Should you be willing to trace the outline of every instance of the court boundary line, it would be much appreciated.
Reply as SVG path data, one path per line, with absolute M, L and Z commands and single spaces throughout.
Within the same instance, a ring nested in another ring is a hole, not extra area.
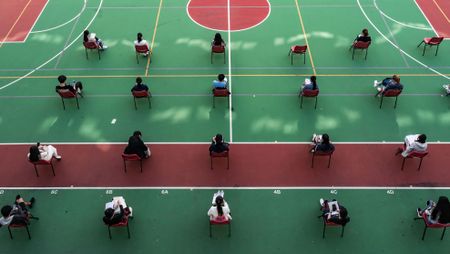
M 34 31 L 30 30 L 32 31 L 28 34 L 31 34 L 45 32 L 51 31 L 57 29 L 66 25 L 70 23 L 80 16 L 85 11 L 87 4 L 87 0 L 84 0 L 84 4 L 82 8 L 78 14 L 68 21 L 62 24 L 58 25 L 57 26 L 46 29 Z M 47 3 L 49 2 L 48 0 Z M 34 29 L 34 24 L 33 27 Z M 38 20 L 37 18 L 36 20 Z M 40 18 L 40 15 L 39 16 Z M 27 36 L 28 38 L 28 35 Z
M 230 0 L 227 0 L 227 27 L 228 41 L 227 39 L 228 45 L 228 75 L 229 77 L 228 88 L 230 95 L 228 96 L 229 108 L 228 110 L 229 114 L 229 143 L 233 143 L 233 136 L 232 115 L 233 108 L 232 103 L 232 99 L 233 95 L 232 90 L 232 81 L 231 60 L 231 56 L 232 52 L 231 47 L 231 9 Z M 269 5 L 269 13 L 270 11 L 270 3 Z
M 302 16 L 300 10 L 299 3 L 298 5 L 298 0 L 295 0 L 295 2 L 299 19 L 300 19 L 300 22 L 303 34 L 305 38 L 305 44 L 306 42 L 309 57 L 311 66 L 312 66 L 313 72 L 313 73 L 316 77 L 316 71 L 312 56 L 311 51 L 310 45 L 309 45 L 307 36 L 306 31 L 304 27 Z
M 376 0 L 373 0 L 374 5 L 377 10 L 385 17 L 390 20 L 398 24 L 409 28 L 421 30 L 426 30 L 431 31 L 434 30 L 430 27 L 421 27 L 409 25 L 398 21 L 392 18 L 388 15 L 383 12 L 378 6 L 376 2 Z
M 28 0 L 27 4 L 23 8 L 19 15 L 16 19 L 12 26 L 11 27 L 8 32 L 5 36 L 0 42 L 0 48 L 2 47 L 5 42 L 8 38 L 11 33 L 14 29 L 18 22 L 22 17 L 25 12 L 32 1 L 33 0 Z M 48 2 L 49 1 L 45 0 L 46 2 L 47 4 Z M 37 20 L 36 18 L 35 23 Z M 24 42 L 25 40 L 21 41 Z M 31 31 L 31 30 L 32 29 L 28 30 Z
M 7 84 L 2 86 L 0 86 L 0 91 L 12 85 L 29 76 L 35 72 L 55 59 L 76 42 L 77 42 L 79 38 L 83 35 L 83 32 L 81 32 L 70 44 L 65 47 L 58 53 L 39 66 L 35 68 L 26 74 Z M 100 11 L 101 7 L 103 3 L 103 0 L 100 0 L 100 2 L 98 6 L 98 8 L 91 20 L 83 30 L 83 31 L 88 29 L 95 19 Z
M 450 25 L 450 20 L 445 13 L 441 8 L 439 4 L 434 0 L 432 0 L 438 9 Z
M 412 60 L 420 65 L 441 76 L 445 78 L 446 79 L 450 80 L 450 77 L 441 73 L 425 64 L 418 60 L 414 57 L 409 54 L 386 37 L 372 21 L 368 16 L 363 8 L 360 3 L 360 0 L 356 0 L 360 8 L 361 12 L 362 12 L 366 19 L 379 34 L 388 42 L 393 46 L 402 52 Z
M 419 10 L 422 14 L 425 19 L 428 23 L 432 29 L 432 30 L 437 37 L 438 35 L 438 34 L 436 30 L 433 26 L 431 22 L 430 22 L 428 18 L 425 14 L 423 10 L 422 10 L 420 6 L 417 2 L 417 0 L 414 0 L 414 2 Z
M 264 141 L 258 142 L 238 142 L 240 141 L 232 143 L 238 145 L 310 145 L 313 143 L 309 141 L 293 142 Z M 64 145 L 127 145 L 127 142 L 50 142 L 42 141 L 41 144 Z M 403 141 L 388 141 L 384 142 L 376 141 L 345 142 L 333 141 L 333 144 L 344 145 L 400 145 L 404 143 Z M 208 145 L 212 142 L 180 142 L 145 142 L 144 143 L 152 145 Z M 33 145 L 37 142 L 24 142 L 2 143 L 0 141 L 0 146 L 12 146 Z M 450 145 L 450 141 L 446 141 L 442 142 L 438 141 L 431 141 L 426 144 L 433 145 Z
M 412 185 L 408 186 L 254 186 L 250 187 L 242 186 L 244 187 L 224 186 L 100 186 L 96 187 L 80 186 L 65 186 L 41 187 L 43 186 L 35 187 L 4 187 L 0 186 L 0 190 L 187 190 L 191 191 L 198 190 L 215 190 L 219 189 L 230 190 L 450 190 L 450 187 L 440 186 L 429 186 L 431 187 L 413 186 Z M 332 195 L 338 195 L 337 193 Z
M 160 0 L 159 6 L 158 8 L 156 20 L 151 43 L 149 57 L 148 55 L 147 63 L 144 76 L 147 77 L 148 77 L 150 64 L 152 55 L 153 53 L 153 49 L 156 35 L 157 29 L 159 23 L 159 19 L 163 0 Z

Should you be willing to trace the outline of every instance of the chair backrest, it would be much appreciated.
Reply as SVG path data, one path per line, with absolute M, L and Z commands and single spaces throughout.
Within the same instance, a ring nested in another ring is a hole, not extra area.
M 99 48 L 99 45 L 94 41 L 86 41 L 88 42 L 83 42 L 84 47 L 87 49 L 95 49 Z
M 123 161 L 124 160 L 140 160 L 142 159 L 138 156 L 140 155 L 134 154 L 122 154 Z
M 428 155 L 428 151 L 422 152 L 417 151 L 413 151 L 407 155 L 409 156 L 407 157 L 411 157 L 411 158 L 413 157 L 422 158 Z
M 292 53 L 301 54 L 302 54 L 306 52 L 307 50 L 307 45 L 295 45 L 292 51 L 294 52 Z
M 390 90 L 386 90 L 384 93 L 383 91 L 383 96 L 388 97 L 395 97 L 400 95 L 402 91 L 403 90 L 397 89 L 389 89 Z
M 74 98 L 76 97 L 76 93 L 73 92 L 68 89 L 60 89 L 62 90 L 57 90 L 57 93 L 63 98 Z
M 333 154 L 335 149 L 331 149 L 333 150 L 326 151 L 316 150 L 314 153 L 315 156 L 326 156 L 331 155 Z
M 132 95 L 137 98 L 142 98 L 149 97 L 149 92 L 145 90 L 140 90 L 142 91 L 132 91 Z
M 119 222 L 115 224 L 109 225 L 111 227 L 120 227 L 127 226 L 128 222 L 128 217 L 126 216 L 124 216 L 122 220 L 122 221 Z
M 302 96 L 309 97 L 314 97 L 318 96 L 319 92 L 319 89 L 312 90 L 310 89 L 304 89 L 302 92 Z
M 213 45 L 211 48 L 212 52 L 217 53 L 224 53 L 225 51 L 225 46 L 221 45 Z
M 210 219 L 210 224 L 229 224 L 229 219 L 226 218 L 226 215 L 221 215 L 223 216 L 217 216 L 216 218 L 212 219 Z
M 437 45 L 441 43 L 443 41 L 444 37 L 432 37 L 428 43 L 429 44 Z
M 422 218 L 427 226 L 427 227 L 434 228 L 439 228 L 450 227 L 450 223 L 445 224 L 439 223 L 432 223 L 428 220 L 428 216 L 424 211 L 422 214 Z
M 35 165 L 50 165 L 51 163 L 51 161 L 43 160 L 42 159 L 37 161 L 32 161 L 28 160 L 29 162 Z
M 210 155 L 212 157 L 228 157 L 229 153 L 228 149 L 227 151 L 219 152 L 221 153 L 215 152 L 211 152 Z
M 220 89 L 217 88 L 213 89 L 213 95 L 216 97 L 228 97 L 230 93 L 228 89 Z
M 146 45 L 135 45 L 135 51 L 138 53 L 147 53 L 149 50 L 148 46 Z
M 354 41 L 353 47 L 359 49 L 367 49 L 370 45 L 371 42 L 369 41 L 366 42 L 362 41 L 356 41 L 355 43 Z

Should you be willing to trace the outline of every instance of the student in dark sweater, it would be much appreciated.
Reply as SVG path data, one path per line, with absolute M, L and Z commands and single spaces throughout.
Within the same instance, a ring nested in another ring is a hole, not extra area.
M 219 153 L 230 150 L 229 149 L 229 144 L 223 141 L 223 138 L 221 134 L 218 134 L 212 138 L 212 142 L 209 148 L 210 153 L 212 152 Z
M 131 137 L 129 137 L 128 144 L 124 151 L 125 154 L 136 154 L 141 158 L 149 158 L 151 154 L 150 149 L 146 146 L 142 140 L 142 133 L 139 131 L 135 131 Z
M 334 151 L 335 148 L 333 144 L 331 144 L 330 139 L 328 134 L 324 134 L 320 135 L 313 134 L 313 139 L 312 139 L 314 147 L 311 150 L 312 153 L 319 151 L 320 152 L 329 152 Z

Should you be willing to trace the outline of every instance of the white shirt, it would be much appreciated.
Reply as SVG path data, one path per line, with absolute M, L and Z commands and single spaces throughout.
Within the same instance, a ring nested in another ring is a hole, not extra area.
M 417 141 L 418 138 L 420 134 L 416 134 L 414 135 L 407 135 L 405 138 L 406 149 L 402 152 L 402 156 L 407 157 L 410 153 L 414 151 L 417 152 L 426 152 L 427 150 L 427 143 L 421 143 Z
M 143 39 L 143 41 L 142 39 L 139 43 L 136 39 L 134 42 L 134 45 L 137 46 L 142 46 L 146 45 L 148 48 L 149 46 L 147 41 Z

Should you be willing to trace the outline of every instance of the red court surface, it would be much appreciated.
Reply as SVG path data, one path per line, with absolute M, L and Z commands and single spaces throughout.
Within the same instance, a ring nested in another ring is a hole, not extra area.
M 439 37 L 450 38 L 450 0 L 416 0 L 416 2 Z
M 244 1 L 234 0 L 190 0 L 187 7 L 187 11 L 192 20 L 198 24 L 204 27 L 215 30 L 228 31 L 228 2 L 230 9 L 230 31 L 236 31 L 248 29 L 257 25 L 264 21 L 268 16 L 270 12 L 270 3 L 266 0 L 248 0 Z
M 0 8 L 1 12 L 0 19 L 0 43 L 11 42 L 21 42 L 25 41 L 28 35 L 31 31 L 39 16 L 45 7 L 48 1 L 46 0 L 12 0 L 14 1 L 0 0 Z
M 214 169 L 210 170 L 210 161 L 207 144 L 192 145 L 186 144 L 165 144 L 151 145 L 152 157 L 144 162 L 144 171 L 140 173 L 138 162 L 128 162 L 128 173 L 124 172 L 121 153 L 125 145 L 97 145 L 56 145 L 63 158 L 60 162 L 54 161 L 56 176 L 52 176 L 51 169 L 44 165 L 38 168 L 40 177 L 36 177 L 33 166 L 26 160 L 29 145 L 0 145 L 1 158 L 0 165 L 0 186 L 5 187 L 67 187 L 72 185 L 76 187 L 96 187 L 151 186 L 156 187 L 183 186 L 188 187 L 233 186 L 237 187 L 292 186 L 369 186 L 373 187 L 414 186 L 450 186 L 450 172 L 448 168 L 448 159 L 450 155 L 449 145 L 439 144 L 429 144 L 429 155 L 423 161 L 421 171 L 417 170 L 419 162 L 415 159 L 406 160 L 404 171 L 401 171 L 402 157 L 393 155 L 399 145 L 391 144 L 337 144 L 335 153 L 332 158 L 331 167 L 327 168 L 327 157 L 317 157 L 313 169 L 311 164 L 310 146 L 305 144 L 232 144 L 230 150 L 230 169 L 226 170 L 226 159 L 216 158 L 214 162 Z

